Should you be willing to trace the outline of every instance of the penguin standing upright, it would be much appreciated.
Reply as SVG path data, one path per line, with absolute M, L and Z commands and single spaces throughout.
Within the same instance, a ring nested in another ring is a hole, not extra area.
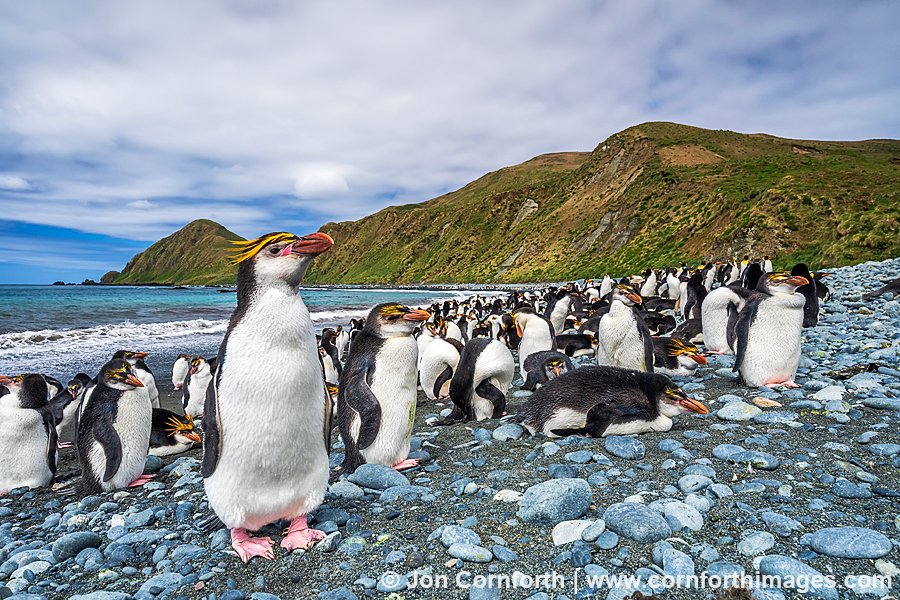
M 192 418 L 187 415 L 182 416 L 162 408 L 153 409 L 152 417 L 149 454 L 156 456 L 169 456 L 182 453 L 191 449 L 194 443 L 201 443 L 201 439 L 196 430 Z
M 458 364 L 464 346 L 456 340 L 438 338 L 428 345 L 424 356 L 419 363 L 419 381 L 428 399 L 441 399 L 449 397 L 449 388 L 451 379 Z
M 798 276 L 806 279 L 808 283 L 799 287 L 796 292 L 800 294 L 805 298 L 805 303 L 803 309 L 803 321 L 802 326 L 805 328 L 814 327 L 818 324 L 819 312 L 820 308 L 818 299 L 817 288 L 818 284 L 805 263 L 798 263 L 791 269 L 791 276 Z
M 652 269 L 646 269 L 644 272 L 645 279 L 641 286 L 640 295 L 644 298 L 648 298 L 652 297 L 656 294 L 657 282 L 658 281 L 656 271 Z
M 642 302 L 641 298 L 626 285 L 618 285 L 612 289 L 610 311 L 602 317 L 598 327 L 597 364 L 603 366 L 612 366 L 638 370 L 652 373 L 654 362 L 652 340 L 647 326 L 631 307 Z
M 514 312 L 514 319 L 517 333 L 520 338 L 518 346 L 520 372 L 524 378 L 526 372 L 524 366 L 525 361 L 531 353 L 557 349 L 555 332 L 549 320 L 539 315 L 529 307 L 519 307 Z
M 67 384 L 65 389 L 49 400 L 53 413 L 56 426 L 58 448 L 70 447 L 72 443 L 59 441 L 64 432 L 74 423 L 77 412 L 86 389 L 86 385 L 91 380 L 84 373 L 80 373 Z
M 77 423 L 75 443 L 83 475 L 76 487 L 79 492 L 92 494 L 140 485 L 150 478 L 142 475 L 145 459 L 148 453 L 152 418 L 152 408 L 148 392 L 128 361 L 119 357 L 105 364 L 96 378 L 96 384 L 88 390 L 82 403 Z
M 747 299 L 753 293 L 737 283 L 729 286 L 722 286 L 714 290 L 707 295 L 702 304 L 701 316 L 703 343 L 707 352 L 718 354 L 729 354 L 733 352 L 727 340 L 728 323 L 731 315 L 735 317 L 743 307 Z
M 769 273 L 761 278 L 756 291 L 749 298 L 739 315 L 735 326 L 736 340 L 734 372 L 739 372 L 744 382 L 750 386 L 765 386 L 784 385 L 790 387 L 800 387 L 794 380 L 800 357 L 804 299 L 802 295 L 794 293 L 797 288 L 808 283 L 805 278 L 784 273 Z
M 706 406 L 690 398 L 667 377 L 659 374 L 602 366 L 583 366 L 550 381 L 529 397 L 510 421 L 522 424 L 532 435 L 540 431 L 549 437 L 562 437 L 574 434 L 598 438 L 610 435 L 624 435 L 653 431 L 662 432 L 669 431 L 673 424 L 672 417 L 687 413 L 707 414 Z
M 183 412 L 193 418 L 203 417 L 208 387 L 213 377 L 218 359 L 214 358 L 208 361 L 200 355 L 190 361 L 190 369 L 184 384 L 182 398 Z
M 365 325 L 351 348 L 340 382 L 338 396 L 338 424 L 345 447 L 345 457 L 339 469 L 332 476 L 332 480 L 344 473 L 353 473 L 362 463 L 379 464 L 400 470 L 414 466 L 419 462 L 408 457 L 416 404 L 416 385 L 417 345 L 412 336 L 413 330 L 430 316 L 426 311 L 412 309 L 397 303 L 386 303 L 375 306 L 370 312 Z
M 12 377 L 0 376 L 0 386 L 4 386 L 9 392 L 0 396 L 0 456 L 4 464 L 0 471 L 0 496 L 20 487 L 40 487 L 48 485 L 56 472 L 57 438 L 52 410 L 47 399 L 48 387 L 44 378 L 39 374 L 28 374 Z
M 173 365 L 172 372 L 172 382 L 175 390 L 179 390 L 184 383 L 190 369 L 191 357 L 185 354 L 180 354 Z
M 697 272 L 690 276 L 685 287 L 681 300 L 682 317 L 685 319 L 701 319 L 702 303 L 707 294 L 705 286 L 703 285 L 701 273 Z
M 349 342 L 349 334 L 345 331 L 341 325 L 336 326 L 337 337 L 335 341 L 335 345 L 338 351 L 338 355 L 340 359 L 343 359 L 346 350 Z
M 135 352 L 120 350 L 113 355 L 113 359 L 124 359 L 130 364 L 135 375 L 144 385 L 148 393 L 153 408 L 160 408 L 159 393 L 156 385 L 154 376 L 143 360 L 149 354 L 144 352 Z
M 456 407 L 453 411 L 466 421 L 475 421 L 501 417 L 506 406 L 506 394 L 514 377 L 515 363 L 509 349 L 501 342 L 485 338 L 468 341 L 464 348 L 450 384 L 450 397 Z M 452 413 L 447 419 L 455 418 Z
M 555 332 L 562 332 L 564 328 L 564 323 L 567 316 L 573 303 L 573 297 L 566 289 L 559 289 L 552 297 L 548 303 L 544 315 L 552 324 Z
M 338 377 L 339 377 L 342 369 L 341 358 L 336 343 L 337 334 L 332 328 L 325 328 L 322 333 L 319 345 L 331 358 L 332 363 Z M 337 379 L 336 379 L 330 382 L 337 383 Z
M 307 527 L 307 514 L 322 503 L 327 485 L 331 407 L 319 362 L 314 328 L 308 311 L 300 295 L 300 284 L 313 258 L 333 246 L 332 238 L 319 232 L 303 237 L 278 231 L 250 241 L 238 243 L 243 249 L 234 262 L 238 264 L 237 305 L 219 350 L 217 372 L 207 391 L 204 415 L 204 452 L 201 472 L 210 507 L 231 532 L 232 546 L 244 563 L 254 556 L 275 558 L 270 537 L 252 538 L 247 533 L 278 519 L 291 519 L 291 525 L 280 546 L 288 550 L 307 548 L 325 534 Z

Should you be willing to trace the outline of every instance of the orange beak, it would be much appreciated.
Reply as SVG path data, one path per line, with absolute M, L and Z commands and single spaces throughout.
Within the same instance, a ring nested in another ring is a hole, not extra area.
M 143 383 L 137 378 L 133 375 L 128 375 L 124 381 L 136 387 L 145 387 Z
M 12 382 L 12 378 L 11 378 L 7 376 L 0 376 L 0 385 L 8 385 Z
M 200 437 L 196 432 L 192 431 L 186 431 L 188 432 L 183 432 L 182 435 L 188 439 L 194 442 L 199 443 L 202 441 Z
M 149 356 L 149 354 L 145 352 L 137 352 L 132 355 L 135 358 L 144 358 Z
M 626 298 L 627 297 L 633 302 L 637 304 L 641 304 L 642 302 L 642 298 L 637 294 L 631 292 L 626 294 Z
M 418 322 L 426 321 L 430 317 L 430 313 L 424 310 L 411 310 L 408 314 L 403 315 L 402 319 L 409 321 Z
M 290 244 L 288 253 L 315 256 L 324 252 L 330 248 L 334 243 L 333 239 L 325 233 L 317 232 L 300 238 L 299 240 Z
M 689 357 L 693 360 L 699 364 L 703 365 L 707 365 L 707 361 L 703 355 L 692 353 L 694 354 L 689 354 Z
M 793 276 L 785 280 L 785 284 L 786 283 L 793 285 L 800 286 L 806 285 L 810 282 L 804 277 L 800 276 Z
M 708 414 L 708 409 L 701 403 L 697 401 L 690 398 L 680 399 L 678 402 L 679 405 L 688 410 L 695 413 L 700 414 Z

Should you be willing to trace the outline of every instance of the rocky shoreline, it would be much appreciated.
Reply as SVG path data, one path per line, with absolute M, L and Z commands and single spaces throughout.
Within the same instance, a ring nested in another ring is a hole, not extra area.
M 694 378 L 675 381 L 710 409 L 710 415 L 683 417 L 670 432 L 601 439 L 529 437 L 520 427 L 497 420 L 435 428 L 427 423 L 447 408 L 419 396 L 412 457 L 423 458 L 421 466 L 403 473 L 368 465 L 330 488 L 324 505 L 310 516 L 310 523 L 329 535 L 312 550 L 288 553 L 276 547 L 276 561 L 254 560 L 245 567 L 230 548 L 227 530 L 204 533 L 197 523 L 209 513 L 199 472 L 200 449 L 164 460 L 148 458 L 147 470 L 157 476 L 144 487 L 77 499 L 47 489 L 19 490 L 0 498 L 0 597 L 99 600 L 204 598 L 210 600 L 317 598 L 324 600 L 375 598 L 627 598 L 636 591 L 661 598 L 719 597 L 710 580 L 743 573 L 754 580 L 752 597 L 770 599 L 806 596 L 829 598 L 884 597 L 900 585 L 900 435 L 896 429 L 900 413 L 900 303 L 889 294 L 865 302 L 861 295 L 900 275 L 900 259 L 836 269 L 826 281 L 832 291 L 817 327 L 805 330 L 798 390 L 749 388 L 734 382 L 731 356 L 711 356 Z M 79 474 L 73 451 L 63 450 L 56 485 L 69 486 Z M 528 394 L 514 385 L 507 399 L 512 413 Z M 679 577 L 697 576 L 696 589 L 666 586 Z M 275 523 L 263 530 L 279 543 L 287 523 Z M 607 575 L 641 579 L 589 586 Z M 780 588 L 758 580 L 777 575 L 783 579 Z M 759 398 L 776 401 L 783 406 L 758 408 Z M 332 454 L 332 465 L 341 463 L 340 442 Z M 171 387 L 159 390 L 171 403 L 176 397 Z M 495 587 L 465 587 L 491 580 Z

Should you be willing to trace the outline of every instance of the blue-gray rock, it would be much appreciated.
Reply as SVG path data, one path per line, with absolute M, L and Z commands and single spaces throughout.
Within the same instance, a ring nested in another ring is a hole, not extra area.
M 385 490 L 390 487 L 410 485 L 409 480 L 401 473 L 387 466 L 372 464 L 363 464 L 352 474 L 347 478 L 350 482 L 362 487 L 380 490 Z
M 759 451 L 745 451 L 730 455 L 727 460 L 736 463 L 748 463 L 756 468 L 766 470 L 776 470 L 779 464 L 779 460 L 771 454 Z
M 671 575 L 680 586 L 690 588 L 694 587 L 691 583 L 691 579 L 695 574 L 695 566 L 693 561 L 690 556 L 678 550 L 672 549 L 664 549 L 662 552 L 662 569 L 669 575 Z
M 481 538 L 477 533 L 469 529 L 453 525 L 449 525 L 443 528 L 441 535 L 441 543 L 447 548 L 454 544 L 461 543 L 477 545 L 481 544 Z
M 341 534 L 338 530 L 328 534 L 326 537 L 316 544 L 314 549 L 326 553 L 334 552 L 339 546 L 341 539 Z
M 139 593 L 146 593 L 146 597 L 150 597 L 149 590 L 155 587 L 163 589 L 173 585 L 180 585 L 184 577 L 178 573 L 171 572 L 169 573 L 163 573 L 150 578 L 140 586 Z
M 890 539 L 882 533 L 870 529 L 857 527 L 835 527 L 818 530 L 809 538 L 810 545 L 816 552 L 837 558 L 858 559 L 877 559 L 891 552 L 892 545 Z
M 717 476 L 715 470 L 710 466 L 703 464 L 692 464 L 687 466 L 684 470 L 685 475 L 701 475 L 710 479 L 713 479 Z
M 791 537 L 794 531 L 801 531 L 803 527 L 800 522 L 781 514 L 773 512 L 764 512 L 761 516 L 766 525 L 770 531 L 782 537 Z
M 317 597 L 320 600 L 358 600 L 358 598 L 348 587 L 341 587 L 333 590 L 328 590 L 324 592 L 320 592 Z M 371 581 L 371 588 L 367 587 L 366 589 L 371 589 L 375 587 L 377 582 L 376 581 L 363 575 L 367 581 Z M 355 582 L 354 585 L 358 585 L 362 577 Z
M 466 562 L 486 563 L 493 560 L 493 556 L 489 549 L 474 544 L 464 543 L 455 543 L 448 548 L 448 552 L 452 557 L 460 559 Z
M 758 407 L 746 403 L 742 401 L 732 401 L 727 404 L 716 412 L 717 418 L 728 421 L 744 421 L 749 420 L 762 412 Z
M 579 464 L 589 463 L 592 459 L 592 452 L 587 450 L 580 450 L 573 452 L 567 453 L 565 456 L 566 460 Z
M 598 519 L 582 531 L 581 537 L 583 541 L 594 542 L 606 529 L 605 523 L 602 519 Z
M 740 541 L 737 547 L 738 551 L 745 555 L 750 557 L 765 553 L 774 546 L 774 538 L 770 532 L 758 531 L 752 533 Z
M 679 489 L 683 492 L 688 493 L 695 492 L 704 489 L 713 483 L 710 478 L 702 475 L 689 474 L 684 476 L 679 479 L 678 484 Z
M 847 499 L 864 499 L 871 498 L 872 492 L 865 488 L 863 488 L 844 478 L 838 478 L 832 486 L 832 493 L 836 496 Z
M 144 473 L 155 473 L 161 470 L 164 465 L 164 461 L 159 457 L 152 455 L 148 455 L 145 460 Z
M 752 419 L 755 423 L 766 424 L 784 424 L 796 421 L 799 416 L 798 413 L 786 411 L 768 411 L 755 415 Z
M 740 564 L 727 561 L 717 561 L 709 564 L 706 568 L 707 573 L 709 577 L 718 577 L 721 582 L 727 579 L 735 580 L 743 577 L 745 570 Z
M 900 398 L 890 398 L 870 397 L 862 399 L 862 404 L 867 407 L 876 409 L 900 411 Z
M 548 476 L 552 479 L 565 479 L 578 478 L 579 472 L 577 468 L 573 465 L 551 464 L 548 469 Z
M 828 600 L 838 600 L 838 594 L 836 589 L 822 573 L 800 561 L 783 555 L 769 555 L 762 558 L 759 567 L 760 575 L 777 576 L 783 580 L 790 576 L 792 581 L 806 581 L 809 585 L 806 596 Z
M 652 543 L 671 536 L 672 532 L 664 517 L 654 510 L 642 504 L 634 503 L 616 503 L 607 508 L 603 516 L 607 529 L 623 536 L 641 543 Z
M 124 527 L 129 530 L 136 528 L 147 527 L 155 521 L 156 517 L 154 512 L 150 509 L 146 509 L 125 518 Z
M 68 600 L 130 600 L 132 596 L 124 592 L 98 591 L 71 596 Z M 24 596 L 21 595 L 15 595 L 12 600 L 18 600 Z
M 513 551 L 504 546 L 498 544 L 494 544 L 491 549 L 494 556 L 496 558 L 502 562 L 509 562 L 517 559 L 518 555 Z
M 592 498 L 591 489 L 586 480 L 574 479 L 555 479 L 543 482 L 528 488 L 520 502 L 520 509 L 516 515 L 524 521 L 540 525 L 553 526 L 562 521 L 576 519 L 585 514 L 590 506 Z
M 386 572 L 379 577 L 376 589 L 380 592 L 389 593 L 407 589 L 408 583 L 408 578 L 405 574 L 401 574 L 393 572 Z
M 732 444 L 721 444 L 712 449 L 713 456 L 721 460 L 728 460 L 730 456 L 746 451 L 743 447 Z
M 604 443 L 606 451 L 620 458 L 632 460 L 643 458 L 645 454 L 645 447 L 642 442 L 634 438 L 623 436 L 610 435 L 606 437 Z
M 345 480 L 346 481 L 339 481 L 333 484 L 329 488 L 330 492 L 340 497 L 353 500 L 361 498 L 364 494 L 364 491 L 360 487 L 353 483 Z
M 181 544 L 171 551 L 171 557 L 173 561 L 177 562 L 183 559 L 187 559 L 190 560 L 198 557 L 202 555 L 206 552 L 206 548 L 191 544 Z
M 604 531 L 596 540 L 597 547 L 604 550 L 608 550 L 613 548 L 619 543 L 619 535 L 612 531 Z
M 76 556 L 85 548 L 99 548 L 102 542 L 102 538 L 98 534 L 88 531 L 84 531 L 67 534 L 58 539 L 53 545 L 52 550 L 53 556 L 56 561 L 61 561 Z
M 660 451 L 667 452 L 671 452 L 679 448 L 683 447 L 683 444 L 679 441 L 672 439 L 666 439 L 659 442 L 658 447 Z
M 890 444 L 887 443 L 883 444 L 874 444 L 869 447 L 869 451 L 873 454 L 879 456 L 893 456 L 900 453 L 900 444 Z
M 264 592 L 253 592 L 250 597 L 251 600 L 281 600 L 273 594 Z
M 245 600 L 246 595 L 243 591 L 235 589 L 231 589 L 222 593 L 219 600 Z
M 523 435 L 524 431 L 523 427 L 521 425 L 513 423 L 514 424 L 506 424 L 496 428 L 493 432 L 492 438 L 501 442 L 518 439 Z
M 384 503 L 391 504 L 404 497 L 410 494 L 414 494 L 418 496 L 424 495 L 430 493 L 430 489 L 422 486 L 414 485 L 403 485 L 386 488 L 379 496 L 379 502 Z M 338 525 L 342 525 L 339 521 Z

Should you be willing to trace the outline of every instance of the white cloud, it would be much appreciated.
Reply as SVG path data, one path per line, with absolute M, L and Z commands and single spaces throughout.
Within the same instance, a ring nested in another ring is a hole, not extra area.
M 0 175 L 0 189 L 15 190 L 24 190 L 31 189 L 31 185 L 24 179 L 20 177 L 8 175 Z
M 128 206 L 135 208 L 142 209 L 151 209 L 158 208 L 158 204 L 149 201 L 145 199 L 133 201 L 128 203 Z
M 347 194 L 350 190 L 345 174 L 348 170 L 345 166 L 325 163 L 312 163 L 297 167 L 297 175 L 294 186 L 294 192 L 298 197 L 303 198 L 330 196 Z

